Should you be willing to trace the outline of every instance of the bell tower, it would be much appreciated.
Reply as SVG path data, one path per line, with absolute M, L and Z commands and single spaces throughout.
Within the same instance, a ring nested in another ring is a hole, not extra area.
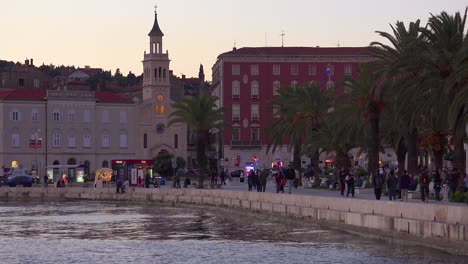
M 143 100 L 147 100 L 149 99 L 167 102 L 169 100 L 170 92 L 169 64 L 170 62 L 168 52 L 163 53 L 163 37 L 164 35 L 159 26 L 158 21 L 157 11 L 155 8 L 155 14 L 154 23 L 152 28 L 148 35 L 149 37 L 149 54 L 145 50 L 143 64 Z M 160 109 L 155 109 L 158 114 L 164 114 L 165 111 Z M 162 105 L 162 109 L 164 109 L 164 105 Z

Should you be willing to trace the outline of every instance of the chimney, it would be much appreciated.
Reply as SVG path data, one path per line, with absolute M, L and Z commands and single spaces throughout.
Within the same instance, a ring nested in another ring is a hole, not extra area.
M 185 80 L 186 79 L 186 75 L 182 74 L 182 80 Z
M 33 61 L 33 59 L 30 59 L 30 62 L 31 66 L 34 66 Z
M 27 66 L 29 66 L 29 61 L 30 60 L 26 59 L 24 64 Z
M 234 45 L 233 50 L 234 51 L 238 50 L 237 49 Z

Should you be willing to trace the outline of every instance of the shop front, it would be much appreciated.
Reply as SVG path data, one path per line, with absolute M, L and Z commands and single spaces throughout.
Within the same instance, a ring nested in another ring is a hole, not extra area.
M 113 173 L 112 180 L 113 181 L 121 180 L 129 182 L 130 186 L 134 186 L 138 185 L 138 178 L 144 179 L 146 174 L 149 174 L 153 178 L 153 172 L 154 160 L 111 160 Z
M 47 171 L 47 175 L 49 182 L 51 181 L 55 183 L 56 182 L 61 179 L 66 183 L 79 182 L 84 182 L 84 170 L 85 170 L 84 166 L 76 165 L 49 165 L 46 167 Z

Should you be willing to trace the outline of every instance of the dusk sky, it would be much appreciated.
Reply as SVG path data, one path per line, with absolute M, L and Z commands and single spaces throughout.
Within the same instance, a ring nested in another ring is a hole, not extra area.
M 215 0 L 160 0 L 156 2 L 152 0 L 82 0 L 78 1 L 64 0 L 0 0 L 0 7 L 0 59 L 23 62 L 27 58 L 33 58 L 36 65 L 46 64 L 100 67 L 113 72 L 119 67 L 124 75 L 131 71 L 137 74 L 141 74 L 143 54 L 149 47 L 148 33 L 152 26 L 154 18 L 154 5 L 158 5 L 158 18 L 160 26 L 165 35 L 163 49 L 169 51 L 172 69 L 176 75 L 196 76 L 200 62 L 204 65 L 207 78 L 211 80 L 211 68 L 219 54 L 231 50 L 235 42 L 237 47 L 268 46 L 281 46 L 281 30 L 285 31 L 284 46 L 338 46 L 365 46 L 375 40 L 381 40 L 374 31 L 390 31 L 390 23 L 394 24 L 397 20 L 408 22 L 420 18 L 424 25 L 431 13 L 437 14 L 444 10 L 453 15 L 456 11 L 463 12 L 467 4 L 466 0 L 400 0 L 386 1 L 370 0 L 348 1 L 330 0 L 326 1 L 306 0 L 239 0 L 235 1 Z

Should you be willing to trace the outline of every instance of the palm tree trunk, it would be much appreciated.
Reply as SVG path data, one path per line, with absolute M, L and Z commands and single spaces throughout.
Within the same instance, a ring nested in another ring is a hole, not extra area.
M 207 175 L 207 160 L 205 148 L 208 142 L 206 133 L 204 132 L 200 132 L 198 136 L 197 143 L 197 160 L 199 167 L 199 168 L 198 188 L 203 190 L 204 186 L 204 177 L 206 173 Z
M 465 169 L 466 163 L 466 154 L 464 150 L 463 139 L 463 138 L 455 134 L 454 139 L 454 163 L 456 167 L 457 167 L 459 172 L 464 173 L 466 168 Z M 461 177 L 461 181 L 463 181 L 463 177 Z
M 293 168 L 299 171 L 299 184 L 302 185 L 302 181 L 301 162 L 301 146 L 300 144 L 296 144 L 294 145 L 293 156 Z
M 320 185 L 320 175 L 319 170 L 320 172 L 319 165 L 319 158 L 320 154 L 318 149 L 312 152 L 312 158 L 311 156 L 312 163 L 314 167 L 314 173 L 315 171 L 314 178 L 314 182 L 313 187 L 319 187 Z
M 404 170 L 405 170 L 405 160 L 407 151 L 404 140 L 403 138 L 399 141 L 396 153 L 397 154 L 398 168 L 398 175 L 400 176 L 402 175 Z
M 413 129 L 409 134 L 405 136 L 406 145 L 408 150 L 408 173 L 412 174 L 416 174 L 418 169 L 418 151 L 417 142 L 418 134 L 417 129 Z
M 369 148 L 368 171 L 370 173 L 374 173 L 374 174 L 378 171 L 379 165 L 379 148 L 380 144 L 379 133 L 379 111 L 376 109 L 370 109 L 370 114 L 369 119 L 371 130 L 371 143 Z

